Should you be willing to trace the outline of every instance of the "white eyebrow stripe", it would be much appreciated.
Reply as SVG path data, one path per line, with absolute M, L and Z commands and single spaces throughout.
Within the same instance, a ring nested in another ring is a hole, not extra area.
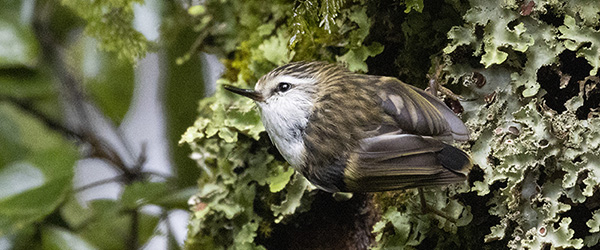
M 312 78 L 298 78 L 293 76 L 287 75 L 281 75 L 276 77 L 271 81 L 273 81 L 277 83 L 282 82 L 286 82 L 295 85 L 314 84 L 316 81 L 316 79 Z

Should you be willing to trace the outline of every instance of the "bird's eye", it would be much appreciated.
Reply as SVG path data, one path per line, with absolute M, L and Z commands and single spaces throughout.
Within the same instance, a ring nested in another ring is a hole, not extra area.
M 277 91 L 282 93 L 287 91 L 291 88 L 291 84 L 286 82 L 280 82 L 277 87 Z

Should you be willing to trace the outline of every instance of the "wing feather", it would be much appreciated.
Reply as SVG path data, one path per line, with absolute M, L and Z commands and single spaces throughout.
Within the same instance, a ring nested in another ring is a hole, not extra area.
M 382 77 L 380 84 L 380 88 L 377 94 L 381 100 L 381 105 L 386 113 L 395 119 L 399 127 L 403 130 L 408 133 L 438 137 L 448 142 L 455 140 L 465 141 L 469 139 L 469 134 L 468 130 L 464 124 L 442 101 L 426 92 L 415 87 L 405 84 L 394 78 L 386 77 Z
M 465 141 L 469 140 L 469 130 L 465 125 L 447 105 L 439 99 L 424 91 L 411 85 L 407 85 L 423 97 L 433 105 L 441 113 L 448 124 L 451 132 L 453 136 L 454 140 L 461 141 Z
M 338 121 L 323 120 L 327 126 L 317 127 L 329 133 L 327 138 L 340 138 L 326 143 L 320 143 L 318 138 L 307 143 L 308 148 L 320 147 L 316 152 L 331 152 L 323 155 L 341 155 L 331 160 L 322 161 L 325 157 L 313 157 L 305 176 L 314 184 L 331 192 L 339 191 L 368 192 L 443 185 L 463 181 L 472 165 L 469 156 L 461 150 L 448 144 L 456 140 L 468 140 L 468 130 L 462 122 L 443 102 L 421 90 L 405 84 L 395 78 L 381 77 L 373 80 L 374 84 L 368 86 L 374 91 L 367 94 L 377 94 L 368 100 L 375 98 L 376 102 L 363 102 L 360 108 L 367 108 L 376 112 L 380 119 L 374 120 L 353 113 L 346 116 L 331 116 L 330 119 L 339 117 L 346 120 Z M 356 140 L 351 146 L 335 148 L 329 145 L 356 135 Z M 334 132 L 337 124 L 359 124 L 363 126 L 359 131 L 342 127 Z M 332 94 L 325 100 L 329 103 L 343 103 L 340 96 Z M 318 112 L 333 112 L 331 107 L 325 106 Z M 339 113 L 352 110 L 354 105 L 343 109 Z M 387 115 L 381 115 L 380 106 Z M 361 87 L 352 91 L 361 91 Z M 307 131 L 312 131 L 313 127 L 309 127 Z M 322 117 L 317 113 L 316 117 Z
M 425 137 L 409 134 L 384 134 L 362 140 L 360 148 L 350 156 L 344 175 L 344 182 L 348 190 L 368 192 L 442 185 L 466 180 L 466 173 L 472 164 L 469 157 L 460 150 L 431 137 Z

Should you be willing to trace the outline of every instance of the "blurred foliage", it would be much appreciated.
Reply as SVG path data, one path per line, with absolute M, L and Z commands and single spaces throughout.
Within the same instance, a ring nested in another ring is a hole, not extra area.
M 148 42 L 144 36 L 132 27 L 132 22 L 134 18 L 133 4 L 140 4 L 144 2 L 141 0 L 129 0 L 117 1 L 113 0 L 99 1 L 75 0 L 61 0 L 62 4 L 68 7 L 87 22 L 85 29 L 86 33 L 99 41 L 99 47 L 103 50 L 116 53 L 119 58 L 134 62 L 145 56 L 149 46 Z
M 1 2 L 3 7 L 0 11 L 0 67 L 4 69 L 12 67 L 34 67 L 37 62 L 37 56 L 39 52 L 39 47 L 35 40 L 35 36 L 28 26 L 27 23 L 19 19 L 19 11 L 21 7 L 21 4 L 15 1 L 10 1 L 4 0 Z
M 191 148 L 178 146 L 178 141 L 189 126 L 196 118 L 197 100 L 205 95 L 202 83 L 204 75 L 202 69 L 203 62 L 199 56 L 189 57 L 185 63 L 178 63 L 178 58 L 186 54 L 188 50 L 196 40 L 196 34 L 193 30 L 193 17 L 187 14 L 187 10 L 174 3 L 168 3 L 168 9 L 174 10 L 168 17 L 163 20 L 161 39 L 167 49 L 166 55 L 167 73 L 165 77 L 166 85 L 164 89 L 166 114 L 169 147 L 172 160 L 177 168 L 178 181 L 174 183 L 180 187 L 195 186 L 200 172 L 194 161 L 190 160 Z
M 195 100 L 203 95 L 202 75 L 190 73 L 201 68 L 201 60 L 191 60 L 182 66 L 175 64 L 175 58 L 184 54 L 194 40 L 160 43 L 170 54 L 166 75 L 186 75 L 166 82 L 168 104 L 165 108 L 167 129 L 171 137 L 172 152 L 178 152 L 175 169 L 181 176 L 165 177 L 143 170 L 145 151 L 132 153 L 123 149 L 129 142 L 122 138 L 123 146 L 97 132 L 100 122 L 89 110 L 97 110 L 106 121 L 108 129 L 118 134 L 119 126 L 131 108 L 135 78 L 135 62 L 145 56 L 150 42 L 133 27 L 134 4 L 144 4 L 140 1 L 18 1 L 2 0 L 0 12 L 0 249 L 129 249 L 141 247 L 159 233 L 168 237 L 170 249 L 179 249 L 181 242 L 174 242 L 173 231 L 159 229 L 158 224 L 174 209 L 187 209 L 187 199 L 196 191 L 197 168 L 188 157 L 189 148 L 176 148 L 177 140 L 195 116 Z M 79 160 L 90 158 L 101 159 L 118 174 L 117 178 L 77 188 L 72 187 L 76 169 L 83 171 L 88 166 Z M 156 10 L 164 24 L 163 33 L 167 35 L 183 33 L 192 29 L 190 20 L 181 20 L 181 13 L 187 13 L 179 4 L 172 4 Z M 120 183 L 124 189 L 117 200 L 93 200 L 85 204 L 80 202 L 80 192 L 104 183 Z M 149 205 L 160 208 L 159 214 L 146 212 Z M 182 108 L 181 101 L 194 107 Z M 179 25 L 168 26 L 178 19 Z M 132 145 L 137 149 L 145 147 L 140 145 Z
M 461 96 L 462 118 L 471 129 L 472 139 L 464 148 L 470 151 L 476 165 L 469 178 L 468 185 L 455 185 L 426 191 L 425 196 L 429 204 L 457 220 L 453 222 L 441 217 L 421 213 L 418 197 L 412 190 L 380 193 L 374 198 L 382 217 L 375 226 L 376 248 L 465 249 L 536 249 L 593 248 L 600 240 L 598 194 L 600 127 L 600 91 L 598 87 L 600 7 L 592 1 L 424 1 L 277 1 L 266 7 L 259 1 L 214 1 L 188 8 L 195 21 L 200 42 L 194 49 L 217 52 L 226 64 L 226 71 L 219 83 L 250 87 L 261 76 L 278 65 L 297 60 L 321 60 L 341 63 L 353 71 L 395 76 L 412 84 L 423 86 L 440 64 L 444 69 L 440 81 Z M 200 101 L 199 117 L 183 136 L 180 142 L 189 144 L 203 173 L 199 181 L 200 191 L 194 200 L 186 247 L 194 249 L 252 248 L 262 249 L 281 224 L 295 224 L 294 219 L 309 210 L 316 190 L 299 175 L 294 175 L 268 141 L 256 110 L 250 100 L 227 93 L 218 86 L 215 96 Z
M 134 65 L 128 61 L 124 60 L 119 60 L 116 54 L 104 52 L 97 49 L 98 44 L 97 40 L 86 36 L 69 45 L 71 54 L 66 60 L 74 75 L 78 73 L 77 77 L 83 81 L 85 89 L 89 92 L 90 97 L 97 105 L 107 117 L 117 124 L 121 122 L 129 109 L 133 95 L 134 83 Z

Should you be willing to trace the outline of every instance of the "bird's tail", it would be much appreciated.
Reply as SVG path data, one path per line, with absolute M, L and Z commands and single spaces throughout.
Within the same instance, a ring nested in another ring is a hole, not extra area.
M 436 154 L 438 160 L 442 166 L 451 171 L 457 174 L 460 174 L 466 176 L 472 168 L 473 164 L 470 157 L 463 151 L 457 148 L 447 144 L 444 144 L 444 148 Z
M 387 134 L 363 140 L 360 149 L 352 153 L 345 163 L 343 185 L 340 190 L 355 192 L 372 192 L 421 187 L 439 186 L 464 181 L 467 177 L 468 173 L 472 166 L 471 159 L 466 153 L 459 149 L 433 138 L 407 134 Z

